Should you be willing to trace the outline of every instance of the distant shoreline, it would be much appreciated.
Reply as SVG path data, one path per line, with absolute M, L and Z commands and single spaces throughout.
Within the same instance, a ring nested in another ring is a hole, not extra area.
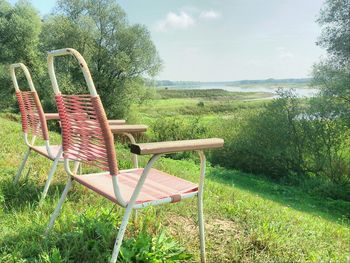
M 225 90 L 226 92 L 241 93 L 247 93 L 251 92 L 266 93 L 274 94 L 273 98 L 277 96 L 277 91 L 280 89 L 293 89 L 296 96 L 301 98 L 304 97 L 312 97 L 316 96 L 319 91 L 319 89 L 315 87 L 311 87 L 309 84 L 302 81 L 296 82 L 297 81 L 289 82 L 286 81 L 281 83 L 276 82 L 272 83 L 269 83 L 265 81 L 249 83 L 242 83 L 238 85 L 231 82 L 218 82 L 216 83 L 212 82 L 208 83 L 203 82 L 196 84 L 190 83 L 192 84 L 180 82 L 175 85 L 156 86 L 157 89 L 174 90 L 193 90 L 191 91 L 199 90 Z
M 268 78 L 270 79 L 258 80 L 250 80 L 228 81 L 205 82 L 195 81 L 182 81 L 160 80 L 156 80 L 155 83 L 157 87 L 172 87 L 174 86 L 187 88 L 201 86 L 239 86 L 260 85 L 264 85 L 264 86 L 269 84 L 274 85 L 298 85 L 309 86 L 311 82 L 312 78 L 301 78 L 297 79 L 293 78 L 285 79 L 278 79 Z

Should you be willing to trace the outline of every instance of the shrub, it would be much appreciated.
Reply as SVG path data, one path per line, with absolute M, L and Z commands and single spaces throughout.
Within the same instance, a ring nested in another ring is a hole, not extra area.
M 124 242 L 121 251 L 122 262 L 128 263 L 129 262 L 141 263 L 142 262 L 152 262 L 157 263 L 170 262 L 168 263 L 177 262 L 181 262 L 189 259 L 193 256 L 185 252 L 185 251 L 176 241 L 166 235 L 163 229 L 157 236 L 150 235 L 147 231 L 147 226 L 148 225 L 144 224 L 139 234 L 134 238 L 129 239 Z
M 156 120 L 152 125 L 153 135 L 150 135 L 152 141 L 170 141 L 174 140 L 197 139 L 206 137 L 207 131 L 207 127 L 202 123 L 200 118 L 192 118 L 170 117 L 164 117 Z M 184 152 L 182 153 L 178 153 L 170 155 L 175 159 L 188 158 L 192 155 L 190 152 Z
M 254 173 L 261 173 L 274 178 L 280 178 L 291 174 L 296 174 L 300 177 L 310 175 L 316 175 L 338 185 L 347 186 L 349 199 L 350 197 L 350 174 L 349 129 L 341 116 L 342 112 L 326 100 L 319 98 L 315 98 L 306 102 L 296 98 L 291 91 L 280 93 L 280 98 L 274 100 L 259 111 L 251 111 L 237 126 L 237 119 L 222 121 L 219 136 L 225 137 L 225 149 L 218 151 L 214 151 L 210 158 L 213 163 Z

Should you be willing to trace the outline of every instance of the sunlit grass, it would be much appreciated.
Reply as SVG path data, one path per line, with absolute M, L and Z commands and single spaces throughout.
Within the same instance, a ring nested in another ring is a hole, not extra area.
M 208 166 L 207 178 L 205 186 L 205 212 L 207 247 L 207 257 L 209 262 L 298 262 L 302 261 L 321 262 L 347 262 L 350 256 L 349 251 L 350 238 L 349 225 L 350 202 L 326 199 L 309 195 L 303 189 L 282 186 L 265 178 L 222 168 Z M 109 258 L 124 209 L 116 207 L 109 201 L 78 185 L 71 192 L 52 233 L 48 239 L 43 237 L 44 230 L 64 186 L 66 177 L 61 165 L 42 208 L 38 208 L 38 202 L 46 177 L 50 162 L 34 154 L 28 164 L 30 171 L 26 170 L 17 187 L 13 186 L 12 179 L 16 171 L 25 148 L 23 143 L 19 124 L 0 117 L 0 262 L 78 262 L 105 262 Z M 198 262 L 198 235 L 195 199 L 174 204 L 142 210 L 136 220 L 131 220 L 126 237 L 126 245 L 131 246 L 140 233 L 142 225 L 147 221 L 147 230 L 151 236 L 158 237 L 163 230 L 194 256 L 188 262 Z M 195 182 L 198 182 L 199 166 L 195 161 L 163 158 L 155 165 L 160 169 Z M 125 168 L 130 166 L 130 157 L 127 149 L 120 146 L 118 149 L 121 167 Z M 60 141 L 59 134 L 50 133 L 54 140 Z

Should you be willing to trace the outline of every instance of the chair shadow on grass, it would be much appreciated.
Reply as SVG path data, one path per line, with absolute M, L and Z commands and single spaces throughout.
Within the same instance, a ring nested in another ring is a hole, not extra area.
M 26 206 L 34 206 L 38 205 L 41 198 L 42 192 L 44 188 L 44 184 L 38 184 L 38 182 L 27 176 L 15 184 L 11 178 L 3 180 L 0 187 L 0 192 L 2 196 L 5 211 L 11 212 L 14 210 L 20 210 Z M 65 185 L 63 181 L 63 183 L 53 184 L 50 187 L 46 198 L 49 198 L 52 194 L 57 194 L 57 190 L 60 194 L 63 190 Z
M 210 168 L 207 178 L 214 181 L 231 186 L 254 193 L 262 197 L 289 207 L 293 209 L 297 210 L 321 217 L 327 220 L 338 223 L 341 221 L 346 224 L 350 224 L 350 202 L 342 200 L 337 200 L 309 194 L 299 188 L 280 184 L 262 176 L 253 175 L 233 170 L 228 170 L 218 167 Z
M 45 220 L 37 219 L 29 224 L 20 226 L 15 232 L 4 236 L 0 239 L 0 261 L 11 262 L 16 262 L 21 260 L 25 260 L 29 262 L 108 262 L 113 247 L 117 229 L 115 227 L 115 219 L 111 220 L 112 215 L 105 213 L 96 214 L 96 212 L 91 210 L 82 214 L 77 214 L 73 213 L 67 214 L 65 218 L 56 222 L 58 226 L 46 236 L 45 233 L 47 217 Z M 44 218 L 44 215 L 39 216 Z

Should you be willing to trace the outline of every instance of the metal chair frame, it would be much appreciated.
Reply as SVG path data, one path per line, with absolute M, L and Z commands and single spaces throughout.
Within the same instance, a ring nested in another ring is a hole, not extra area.
M 44 190 L 43 190 L 40 203 L 43 201 L 46 196 L 52 180 L 54 174 L 57 168 L 58 163 L 64 161 L 61 159 L 62 151 L 62 145 L 59 149 L 58 153 L 55 155 L 52 153 L 49 139 L 45 139 L 45 146 L 49 157 L 47 158 L 53 161 L 48 176 L 48 178 L 45 184 Z M 21 92 L 20 88 L 19 88 L 16 76 L 15 69 L 20 68 L 24 72 L 27 82 L 31 91 L 37 93 L 34 85 L 29 71 L 27 67 L 22 63 L 18 63 L 10 65 L 10 72 L 13 84 L 16 92 Z M 24 131 L 24 139 L 25 143 L 28 147 L 28 149 L 24 155 L 23 159 L 17 172 L 14 179 L 14 183 L 18 182 L 24 168 L 31 152 L 33 149 L 36 139 L 36 135 L 33 134 L 30 142 L 29 142 L 28 133 Z
M 164 154 L 162 153 L 158 153 L 152 155 L 142 173 L 129 201 L 125 201 L 121 195 L 118 179 L 118 174 L 111 174 L 108 172 L 104 172 L 100 174 L 110 174 L 112 178 L 113 186 L 115 197 L 119 204 L 126 209 L 115 242 L 112 255 L 110 262 L 115 263 L 117 259 L 125 232 L 130 216 L 133 210 L 144 208 L 148 206 L 154 206 L 169 203 L 173 201 L 170 197 L 143 203 L 135 203 L 140 192 L 148 175 L 150 170 L 156 161 Z M 90 93 L 91 97 L 97 97 L 98 95 L 87 64 L 85 60 L 78 51 L 69 48 L 68 48 L 48 52 L 48 68 L 53 90 L 56 95 L 61 95 L 55 74 L 54 63 L 54 58 L 59 56 L 70 55 L 74 56 L 77 60 L 83 73 L 86 83 Z M 206 262 L 205 255 L 205 237 L 203 211 L 203 194 L 205 173 L 206 159 L 202 150 L 197 150 L 200 158 L 200 174 L 198 191 L 182 195 L 180 200 L 197 196 L 200 245 L 201 263 Z M 56 208 L 52 214 L 46 231 L 46 235 L 51 230 L 69 191 L 71 189 L 78 166 L 77 162 L 74 162 L 73 172 L 70 167 L 70 160 L 64 156 L 64 166 L 68 176 L 67 182 Z M 134 162 L 136 156 L 134 154 Z
M 61 145 L 56 156 L 52 153 L 50 145 L 50 141 L 48 140 L 44 140 L 46 149 L 49 156 L 48 160 L 49 159 L 53 161 L 44 187 L 39 204 L 42 204 L 46 196 L 52 180 L 57 168 L 58 163 L 63 163 L 64 161 L 62 157 L 63 150 Z M 18 83 L 16 75 L 16 69 L 20 69 L 24 72 L 30 91 L 37 93 L 31 77 L 31 75 L 27 67 L 22 63 L 16 63 L 10 65 L 10 73 L 14 87 L 16 92 L 21 92 Z M 18 182 L 29 157 L 29 156 L 33 149 L 36 139 L 36 135 L 33 135 L 31 140 L 29 140 L 27 132 L 23 132 L 25 144 L 29 147 L 25 153 L 21 163 L 17 172 L 14 178 L 14 184 L 18 183 Z M 129 139 L 132 144 L 136 143 L 134 136 L 129 132 L 124 132 L 120 134 Z M 134 168 L 138 168 L 138 159 L 136 154 L 132 154 L 132 160 Z M 118 124 L 112 124 L 115 125 L 120 125 Z

